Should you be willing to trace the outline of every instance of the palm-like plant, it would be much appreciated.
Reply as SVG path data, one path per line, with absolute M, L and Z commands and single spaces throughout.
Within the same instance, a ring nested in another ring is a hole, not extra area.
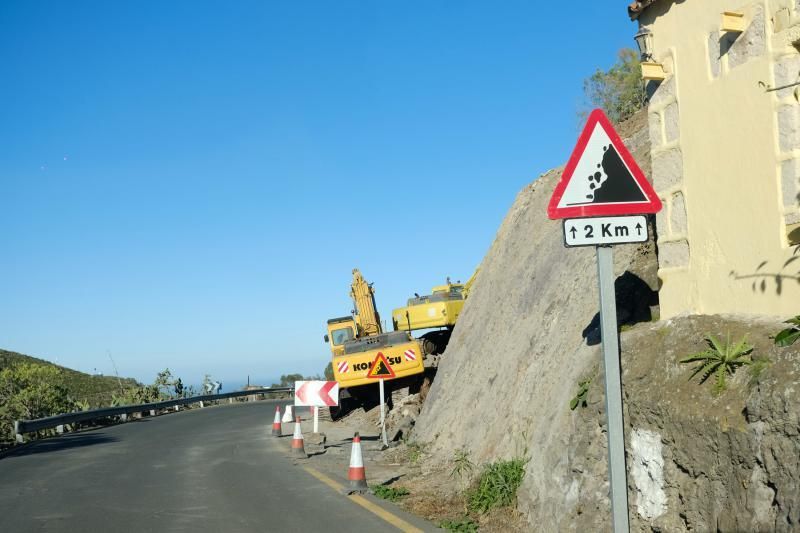
M 705 339 L 709 347 L 705 350 L 690 355 L 679 361 L 683 363 L 698 363 L 689 379 L 690 380 L 701 373 L 700 384 L 704 383 L 710 376 L 715 375 L 715 381 L 712 392 L 717 395 L 726 389 L 726 379 L 728 375 L 732 376 L 738 367 L 752 364 L 752 360 L 744 358 L 753 351 L 753 347 L 746 342 L 746 337 L 735 343 L 731 343 L 729 336 L 724 344 L 710 334 Z

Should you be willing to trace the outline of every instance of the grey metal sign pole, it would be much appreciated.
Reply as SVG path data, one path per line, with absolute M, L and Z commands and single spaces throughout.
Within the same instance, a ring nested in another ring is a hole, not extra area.
M 379 381 L 380 407 L 381 439 L 383 443 L 384 447 L 388 447 L 388 442 L 386 430 L 385 419 L 384 380 L 382 377 Z
M 609 460 L 608 464 L 612 509 L 612 521 L 614 533 L 629 533 L 629 526 L 624 434 L 618 336 L 613 267 L 613 249 L 609 246 L 597 246 L 597 256 L 600 302 L 600 318 L 603 356 L 605 376 L 605 390 L 608 437 L 608 450 Z

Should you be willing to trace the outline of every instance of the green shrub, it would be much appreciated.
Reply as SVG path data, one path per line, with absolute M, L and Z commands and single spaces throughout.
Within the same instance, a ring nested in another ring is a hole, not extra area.
M 771 365 L 771 361 L 764 357 L 751 357 L 752 362 L 749 366 L 749 370 L 750 378 L 748 384 L 751 388 L 760 382 L 762 373 Z
M 13 438 L 12 424 L 15 420 L 40 418 L 73 411 L 76 406 L 65 385 L 63 372 L 54 366 L 23 362 L 3 369 L 0 373 L 0 429 L 0 437 Z
M 527 460 L 520 458 L 516 458 L 508 461 L 500 461 L 486 465 L 478 481 L 477 486 L 468 493 L 468 508 L 471 512 L 484 513 L 493 508 L 509 506 L 515 501 L 517 491 L 523 479 Z
M 589 387 L 593 379 L 589 378 L 578 382 L 578 390 L 575 396 L 571 400 L 569 406 L 571 410 L 575 410 L 579 405 L 584 408 L 587 407 L 588 395 Z
M 410 493 L 407 489 L 400 487 L 396 488 L 381 484 L 382 485 L 373 485 L 371 489 L 374 495 L 378 497 L 389 501 L 396 502 L 401 498 L 410 494 Z
M 445 520 L 440 523 L 439 527 L 446 530 L 457 532 L 474 533 L 478 531 L 478 525 L 469 517 L 466 516 L 459 520 Z
M 416 442 L 409 442 L 407 446 L 407 450 L 408 458 L 411 464 L 416 464 L 421 459 L 423 452 L 423 446 Z

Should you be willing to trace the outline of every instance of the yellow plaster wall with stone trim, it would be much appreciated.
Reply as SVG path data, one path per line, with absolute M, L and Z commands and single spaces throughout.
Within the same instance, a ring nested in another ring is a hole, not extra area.
M 787 264 L 796 249 L 786 239 L 786 227 L 797 208 L 797 198 L 784 198 L 792 193 L 787 184 L 798 176 L 782 177 L 781 167 L 800 147 L 800 117 L 796 100 L 789 102 L 759 86 L 758 81 L 774 86 L 775 62 L 798 51 L 788 50 L 778 34 L 795 30 L 796 9 L 793 3 L 769 1 L 738 3 L 719 0 L 690 0 L 682 2 L 659 1 L 644 11 L 639 22 L 653 31 L 654 60 L 664 63 L 669 77 L 656 88 L 651 86 L 652 97 L 648 107 L 652 145 L 653 181 L 666 209 L 657 217 L 661 314 L 664 319 L 683 313 L 750 313 L 786 316 L 800 313 L 800 284 L 797 277 L 800 262 Z M 722 11 L 744 11 L 748 29 L 735 38 L 720 32 Z M 778 131 L 778 108 L 791 106 L 792 112 L 784 111 L 794 122 Z M 784 11 L 779 27 L 772 23 L 777 11 Z

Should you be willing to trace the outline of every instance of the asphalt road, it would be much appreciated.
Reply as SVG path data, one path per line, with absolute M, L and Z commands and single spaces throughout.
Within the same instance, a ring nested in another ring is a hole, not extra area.
M 372 498 L 360 499 L 360 504 L 331 488 L 289 457 L 290 436 L 277 439 L 269 435 L 275 408 L 273 400 L 196 409 L 45 440 L 25 446 L 0 460 L 0 532 L 216 532 L 303 531 L 308 532 L 345 531 L 368 532 L 398 531 L 397 522 L 391 525 L 391 516 L 401 517 L 400 526 L 412 524 L 426 531 L 432 527 Z

